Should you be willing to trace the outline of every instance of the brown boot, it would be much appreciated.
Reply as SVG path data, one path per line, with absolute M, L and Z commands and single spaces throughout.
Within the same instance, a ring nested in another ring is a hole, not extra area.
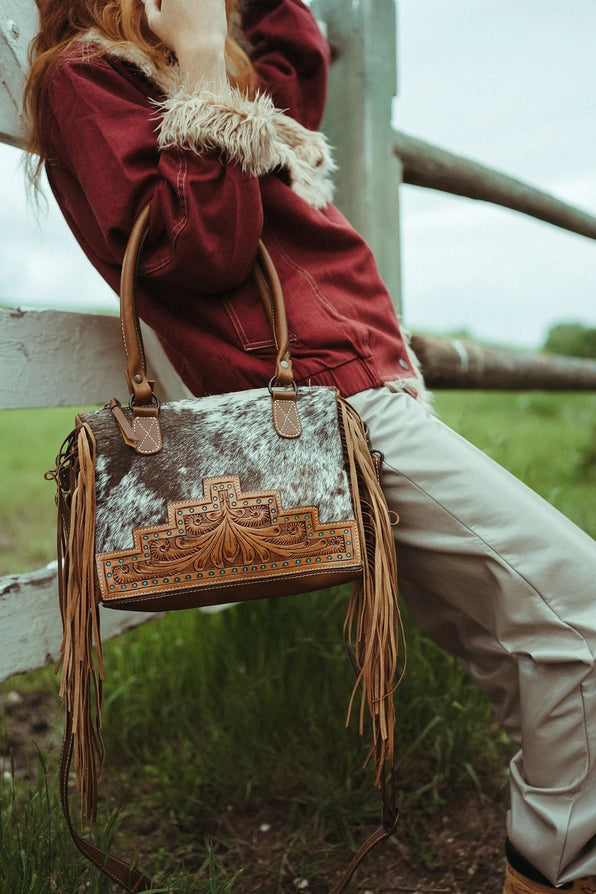
M 596 894 L 596 876 L 592 876 L 577 880 L 569 887 L 566 886 L 558 889 L 540 884 L 527 878 L 515 870 L 507 862 L 505 883 L 503 889 L 503 894 L 552 894 L 555 890 L 564 891 L 568 894 Z

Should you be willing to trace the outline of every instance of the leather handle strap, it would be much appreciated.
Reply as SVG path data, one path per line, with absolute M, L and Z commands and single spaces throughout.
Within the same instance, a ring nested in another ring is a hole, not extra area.
M 122 265 L 120 291 L 120 316 L 123 345 L 127 361 L 126 377 L 129 388 L 129 394 L 133 395 L 135 406 L 145 406 L 153 403 L 152 388 L 147 378 L 146 359 L 136 303 L 136 282 L 141 250 L 149 228 L 150 202 L 143 209 L 137 218 L 130 233 Z
M 123 861 L 111 854 L 107 853 L 92 842 L 82 837 L 75 829 L 70 815 L 69 792 L 69 778 L 73 747 L 72 719 L 67 712 L 61 755 L 59 773 L 61 806 L 73 841 L 80 852 L 104 874 L 126 891 L 135 894 L 149 890 L 153 887 L 150 879 L 132 865 Z
M 395 768 L 393 767 L 381 775 L 380 795 L 382 807 L 382 824 L 367 838 L 356 852 L 339 882 L 335 885 L 330 894 L 342 894 L 348 885 L 354 873 L 368 854 L 378 845 L 394 835 L 397 827 L 399 816 L 397 805 L 397 793 L 395 773 Z M 389 792 L 387 783 L 389 777 Z
M 385 830 L 381 825 L 375 832 L 370 835 L 357 851 L 338 884 L 333 888 L 330 894 L 342 894 L 345 890 L 352 878 L 356 870 L 364 859 L 372 849 L 382 842 L 386 840 L 392 835 L 392 831 Z
M 123 345 L 127 360 L 126 376 L 129 388 L 129 393 L 133 395 L 135 407 L 154 405 L 155 401 L 152 386 L 147 377 L 146 359 L 136 303 L 136 286 L 140 254 L 148 231 L 151 206 L 149 202 L 142 210 L 134 223 L 128 242 L 123 262 L 120 289 L 120 314 Z M 272 383 L 279 388 L 293 388 L 293 376 L 289 345 L 289 334 L 284 300 L 280 282 L 272 260 L 262 241 L 259 241 L 257 262 L 252 275 L 271 326 L 277 351 L 275 370 Z
M 253 277 L 259 291 L 273 334 L 277 352 L 275 375 L 273 381 L 278 387 L 293 387 L 293 376 L 291 359 L 289 347 L 289 333 L 283 292 L 276 269 L 264 243 L 259 240 L 258 260 L 253 272 Z
M 152 883 L 149 878 L 133 866 L 108 853 L 81 836 L 74 828 L 70 814 L 68 782 L 73 748 L 72 720 L 67 716 L 60 763 L 60 793 L 62 807 L 72 839 L 81 853 L 101 871 L 113 881 L 130 894 L 137 894 L 151 889 Z M 329 894 L 343 894 L 356 870 L 371 850 L 394 834 L 398 819 L 398 812 L 395 805 L 396 800 L 395 787 L 392 779 L 392 791 L 389 799 L 384 784 L 381 789 L 381 797 L 383 808 L 383 823 L 364 842 L 357 851 L 339 881 Z

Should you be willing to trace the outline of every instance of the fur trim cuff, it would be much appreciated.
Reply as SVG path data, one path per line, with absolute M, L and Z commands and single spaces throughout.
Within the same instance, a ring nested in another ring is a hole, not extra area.
M 227 160 L 238 163 L 241 167 L 257 176 L 267 173 L 280 164 L 274 149 L 276 137 L 274 125 L 275 108 L 269 97 L 263 95 L 250 102 L 239 90 L 230 88 L 217 94 L 204 87 L 191 92 L 182 87 L 166 99 L 159 107 L 163 115 L 158 131 L 158 142 L 161 149 L 175 146 L 200 153 L 206 150 L 217 150 L 226 156 Z
M 289 116 L 277 110 L 275 118 L 275 129 L 281 149 L 281 156 L 285 159 L 283 165 L 289 172 L 292 189 L 306 201 L 319 209 L 332 201 L 334 188 L 330 175 L 337 169 L 326 137 L 320 132 L 310 131 Z
M 206 87 L 200 87 L 191 91 L 183 85 L 173 92 L 159 107 L 163 117 L 158 129 L 158 141 L 161 149 L 176 146 L 199 153 L 209 150 L 219 151 L 227 162 L 236 163 L 244 170 L 258 177 L 283 169 L 287 171 L 292 190 L 318 209 L 324 207 L 332 198 L 333 186 L 328 176 L 335 168 L 326 139 L 321 133 L 310 131 L 277 109 L 268 95 L 260 94 L 252 101 L 238 89 L 228 87 L 217 93 Z

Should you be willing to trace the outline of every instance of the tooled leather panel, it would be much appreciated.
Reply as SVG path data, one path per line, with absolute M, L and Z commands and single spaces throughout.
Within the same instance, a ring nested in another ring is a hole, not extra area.
M 83 415 L 93 430 L 97 443 L 96 492 L 97 497 L 96 552 L 110 552 L 129 549 L 133 544 L 133 528 L 165 525 L 167 521 L 167 503 L 201 501 L 203 497 L 203 478 L 239 475 L 243 491 L 278 490 L 283 507 L 317 507 L 321 525 L 354 518 L 347 476 L 344 470 L 335 391 L 329 387 L 300 388 L 297 400 L 304 433 L 297 439 L 280 438 L 273 432 L 270 395 L 266 388 L 164 404 L 160 414 L 163 450 L 152 456 L 141 456 L 125 445 L 109 409 Z
M 161 592 L 237 585 L 248 580 L 269 580 L 301 572 L 305 574 L 340 569 L 343 574 L 360 567 L 360 550 L 356 522 L 350 521 L 321 525 L 317 506 L 284 508 L 278 491 L 243 492 L 238 476 L 204 479 L 204 500 L 173 503 L 167 505 L 168 516 L 165 524 L 134 529 L 132 549 L 99 554 L 96 562 L 103 601 L 117 600 L 137 594 L 144 599 Z

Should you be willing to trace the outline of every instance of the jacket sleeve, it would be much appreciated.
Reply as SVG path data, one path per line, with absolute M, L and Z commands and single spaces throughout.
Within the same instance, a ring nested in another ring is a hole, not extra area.
M 150 234 L 144 250 L 142 271 L 195 293 L 212 294 L 238 286 L 250 273 L 263 227 L 263 211 L 259 178 L 285 171 L 285 183 L 315 207 L 323 207 L 331 199 L 331 184 L 326 175 L 334 168 L 324 138 L 276 108 L 271 94 L 263 92 L 252 101 L 228 86 L 216 95 L 207 90 L 190 91 L 174 78 L 161 90 L 123 59 L 80 45 L 50 72 L 45 89 L 41 127 L 51 187 L 80 245 L 101 273 L 115 285 L 132 221 L 143 205 L 152 199 Z M 250 34 L 258 39 L 255 51 L 259 75 L 280 85 L 279 95 L 294 94 L 305 108 L 309 82 L 321 81 L 325 44 L 308 9 L 298 0 L 258 0 L 248 19 Z M 283 22 L 275 24 L 283 9 Z
M 319 129 L 323 115 L 327 91 L 327 78 L 330 59 L 330 50 L 313 15 L 302 0 L 251 0 L 244 15 L 244 30 L 247 38 L 252 47 L 251 58 L 263 82 L 271 92 L 276 106 L 310 129 Z
M 203 146 L 198 153 L 184 147 L 182 139 L 160 144 L 160 94 L 113 57 L 67 60 L 53 72 L 44 97 L 41 130 L 46 152 L 48 178 L 55 196 L 84 251 L 103 273 L 105 267 L 119 268 L 133 220 L 146 202 L 152 200 L 150 235 L 144 254 L 143 272 L 167 278 L 195 292 L 212 293 L 230 288 L 242 281 L 251 269 L 263 225 L 262 206 L 258 176 L 239 160 L 222 164 L 221 152 Z M 243 152 L 259 154 L 259 144 L 267 143 L 268 122 L 275 112 L 266 98 L 250 117 L 236 122 L 239 130 L 244 123 Z

